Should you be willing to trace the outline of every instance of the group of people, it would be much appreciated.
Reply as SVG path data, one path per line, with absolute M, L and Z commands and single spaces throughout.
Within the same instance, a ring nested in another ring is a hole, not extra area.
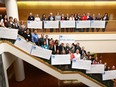
M 106 13 L 102 16 L 99 12 L 97 15 L 93 14 L 92 15 L 89 13 L 79 14 L 81 13 L 75 14 L 70 14 L 69 16 L 68 12 L 66 15 L 62 14 L 60 14 L 59 13 L 59 12 L 55 14 L 57 15 L 53 15 L 53 13 L 50 13 L 48 16 L 48 18 L 44 13 L 41 18 L 38 13 L 36 16 L 32 16 L 34 15 L 31 13 L 29 15 L 27 19 L 27 21 L 48 21 L 46 20 L 50 21 L 54 21 L 67 20 L 73 21 L 73 20 L 77 21 L 78 20 L 105 20 L 106 22 L 105 26 L 107 25 L 109 18 L 108 13 Z M 9 17 L 8 19 L 6 14 L 4 17 L 0 17 L 0 26 L 11 28 L 20 29 L 23 27 L 24 28 L 26 28 L 26 26 L 23 21 L 22 19 L 20 22 L 16 19 L 18 18 Z M 84 29 L 86 28 L 80 29 L 72 28 L 68 29 L 70 28 L 66 28 L 66 31 L 67 32 L 76 32 L 78 29 L 81 33 L 81 31 L 84 32 L 84 31 L 89 32 L 90 29 L 88 28 Z M 64 32 L 65 30 L 64 28 L 61 28 L 61 33 L 62 32 Z M 93 33 L 95 29 L 93 28 L 91 28 L 91 30 Z M 96 30 L 98 33 L 100 29 L 98 28 L 96 28 Z M 54 30 L 55 29 L 50 29 L 50 32 L 53 32 Z M 58 29 L 55 30 L 58 32 L 60 31 L 59 29 Z M 104 32 L 105 30 L 105 28 L 101 30 Z M 43 28 L 44 33 L 45 31 L 47 30 Z
M 61 55 L 66 54 L 70 54 L 70 60 L 72 61 L 73 59 L 78 60 L 82 59 L 85 60 L 91 60 L 92 64 L 103 64 L 102 60 L 99 60 L 98 57 L 96 57 L 89 52 L 86 52 L 85 48 L 80 46 L 80 43 L 75 43 L 77 44 L 72 43 L 71 46 L 69 43 L 63 44 L 65 43 L 59 43 L 59 40 L 54 40 L 53 38 L 49 38 L 48 35 L 45 35 L 42 33 L 39 38 L 37 31 L 38 30 L 34 30 L 32 34 L 28 28 L 27 30 L 22 33 L 20 31 L 19 34 L 21 35 L 28 41 L 30 41 L 37 45 L 42 47 L 42 48 L 51 50 L 53 55 L 57 54 Z M 104 62 L 105 68 L 105 70 L 109 70 L 113 69 L 114 71 L 115 67 L 116 66 L 112 66 L 112 68 L 108 67 L 106 62 L 105 64 Z
M 20 24 L 16 18 L 13 19 L 13 17 L 9 17 L 9 21 L 7 18 L 7 15 L 5 15 L 4 18 L 0 18 L 0 25 L 4 27 L 19 29 L 18 34 L 22 36 L 28 41 L 30 41 L 37 45 L 42 47 L 43 48 L 47 49 L 52 50 L 52 54 L 70 54 L 71 60 L 74 58 L 76 58 L 76 60 L 84 59 L 85 60 L 91 60 L 92 62 L 92 64 L 100 64 L 102 63 L 101 59 L 99 62 L 97 56 L 96 58 L 92 58 L 94 57 L 90 55 L 90 52 L 85 52 L 87 51 L 83 48 L 85 47 L 80 47 L 79 43 L 76 44 L 72 43 L 71 46 L 67 43 L 66 45 L 63 43 L 59 44 L 59 41 L 57 40 L 53 40 L 53 38 L 48 38 L 48 35 L 41 34 L 41 37 L 38 36 L 38 32 L 35 28 L 35 30 L 33 30 L 33 34 L 30 29 L 26 28 L 26 26 L 23 22 L 23 21 L 20 22 Z M 91 14 L 89 13 L 86 14 L 88 15 L 81 16 L 80 14 L 74 15 L 72 14 L 70 17 L 67 13 L 67 16 L 65 17 L 63 13 L 60 17 L 59 13 L 58 12 L 56 16 L 53 16 L 53 13 L 50 13 L 50 15 L 47 20 L 45 13 L 42 15 L 42 19 L 41 17 L 40 19 L 38 14 L 36 17 L 34 17 L 31 12 L 30 15 L 28 18 L 28 20 L 32 21 L 36 20 L 37 21 L 43 20 L 41 21 L 48 20 L 66 20 L 68 19 L 65 19 L 69 17 L 69 20 L 93 20 L 93 18 L 97 19 L 98 20 L 108 20 L 108 16 L 107 12 L 102 18 L 100 14 L 100 12 L 96 18 L 94 14 L 93 13 L 94 17 L 89 15 Z M 110 67 L 106 67 L 106 70 L 112 69 Z M 111 67 L 114 69 L 115 67 L 116 66 Z M 104 64 L 107 66 L 107 63 Z
M 56 15 L 53 15 L 53 13 L 50 13 L 48 17 L 44 14 L 43 14 L 41 19 L 38 14 L 34 17 L 31 12 L 28 17 L 28 21 L 41 21 L 39 20 L 43 21 L 50 20 L 48 21 L 53 21 L 68 20 L 72 21 L 76 20 L 74 21 L 81 20 L 105 20 L 107 25 L 107 22 L 109 19 L 108 13 L 105 13 L 103 17 L 99 12 L 97 15 L 97 16 L 94 14 L 91 15 L 90 13 L 84 14 L 86 13 L 82 14 L 78 13 L 79 14 L 73 14 L 69 15 L 67 12 L 66 16 L 63 14 L 60 15 L 59 13 L 60 12 L 56 13 Z M 70 28 L 70 30 L 70 32 L 75 32 L 77 29 Z M 84 33 L 85 29 L 79 29 L 79 31 L 83 31 Z M 66 28 L 66 32 L 68 32 L 69 30 L 68 28 Z M 61 32 L 64 32 L 64 30 L 62 27 Z M 89 28 L 87 28 L 86 31 L 87 33 L 89 30 Z M 93 31 L 91 32 L 94 32 L 94 28 L 90 29 Z M 96 31 L 98 32 L 100 29 L 97 28 Z M 50 32 L 53 32 L 53 29 L 50 29 Z M 103 33 L 105 30 L 106 29 L 102 29 Z M 59 31 L 58 29 L 57 31 Z

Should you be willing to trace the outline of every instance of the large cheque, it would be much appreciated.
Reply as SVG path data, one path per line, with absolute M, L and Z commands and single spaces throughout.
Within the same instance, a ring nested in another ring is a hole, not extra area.
M 27 27 L 30 28 L 38 29 L 42 29 L 42 21 L 27 21 Z
M 105 28 L 105 21 L 91 21 L 91 28 Z
M 18 29 L 5 28 L 1 27 L 0 27 L 0 38 L 12 39 L 16 39 L 18 34 Z
M 75 21 L 60 21 L 60 28 L 75 28 Z
M 15 46 L 25 51 L 30 54 L 31 49 L 33 45 L 25 40 L 25 39 L 18 37 L 14 44 Z
M 74 60 L 72 62 L 72 68 L 75 69 L 79 69 L 90 70 L 91 68 L 91 61 L 89 60 L 76 60 L 78 61 Z
M 103 80 L 107 80 L 116 79 L 116 70 L 111 70 L 109 71 L 105 71 L 103 75 L 102 73 L 102 78 Z
M 44 28 L 59 28 L 59 21 L 44 21 Z
M 76 38 L 76 35 L 70 35 L 70 38 L 69 35 L 59 35 L 59 42 L 62 43 L 71 43 L 71 44 L 75 42 Z
M 31 51 L 31 55 L 38 56 L 36 57 L 41 57 L 41 58 L 49 60 L 52 53 L 52 51 L 38 46 L 33 46 Z
M 92 64 L 91 66 L 91 70 L 87 70 L 86 73 L 95 74 L 97 74 L 102 73 L 100 74 L 104 73 L 104 64 Z
M 51 64 L 54 65 L 64 65 L 71 64 L 70 57 L 70 55 L 52 55 L 51 58 Z
M 76 28 L 90 28 L 90 21 L 76 21 Z

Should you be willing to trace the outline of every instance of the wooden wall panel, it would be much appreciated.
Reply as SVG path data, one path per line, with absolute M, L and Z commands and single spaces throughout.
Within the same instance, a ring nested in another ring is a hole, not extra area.
M 103 63 L 107 62 L 108 66 L 111 67 L 114 65 L 116 66 L 116 53 L 105 53 L 103 54 L 102 52 L 101 54 L 97 54 L 99 59 L 103 61 Z
M 91 14 L 95 13 L 93 14 L 101 13 L 103 15 L 105 13 L 109 13 L 109 15 L 113 15 L 113 19 L 116 19 L 115 14 L 116 16 L 116 5 L 105 5 L 101 6 L 100 4 L 100 6 L 96 5 L 41 5 L 37 4 L 39 5 L 22 4 L 18 3 L 19 13 L 21 21 L 22 20 L 26 20 L 30 12 L 31 12 L 35 15 L 36 14 L 40 14 L 40 17 L 44 12 L 47 16 L 50 12 L 53 12 L 55 14 L 58 12 L 66 14 L 67 13 L 71 14 L 72 12 L 72 14 L 77 13 L 85 13 L 90 12 Z
M 68 4 L 70 5 L 61 5 L 63 4 L 59 5 L 61 4 L 55 5 L 50 5 L 52 4 L 48 5 L 50 4 L 45 5 L 37 4 L 33 5 L 35 4 L 30 5 L 32 4 L 28 4 L 22 3 L 24 4 L 18 3 L 19 14 L 20 20 L 24 20 L 26 21 L 28 16 L 31 11 L 35 17 L 36 14 L 39 14 L 40 16 L 40 18 L 43 13 L 47 15 L 48 16 L 51 11 L 54 15 L 58 12 L 60 12 L 60 14 L 63 13 L 66 15 L 67 13 L 72 14 L 77 13 L 81 13 L 81 14 L 89 12 L 89 13 L 93 14 L 93 13 L 97 15 L 98 13 L 102 13 L 100 14 L 104 15 L 104 13 L 108 13 L 110 18 L 112 18 L 114 21 L 116 18 L 116 4 L 110 5 L 105 4 L 103 5 L 94 4 L 86 5 L 87 4 L 83 5 L 85 4 L 80 5 L 76 5 L 70 4 L 72 5 Z M 106 30 L 109 31 L 115 31 L 116 27 L 116 21 L 112 22 L 112 21 L 108 23 L 107 28 Z

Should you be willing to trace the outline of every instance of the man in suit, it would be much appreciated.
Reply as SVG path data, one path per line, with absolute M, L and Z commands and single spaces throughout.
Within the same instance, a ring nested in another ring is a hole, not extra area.
M 82 58 L 84 57 L 84 54 L 86 54 L 86 50 L 84 49 L 84 45 L 81 49 L 80 53 Z
M 102 29 L 102 32 L 105 32 L 105 29 L 107 25 L 109 19 L 108 14 L 109 13 L 105 13 L 102 19 L 103 20 L 105 21 L 105 28 Z
M 46 41 L 46 43 L 49 47 L 50 42 L 50 38 L 49 40 L 48 35 L 46 35 L 44 41 Z
M 80 43 L 77 43 L 75 46 L 75 53 L 78 48 L 79 52 L 81 52 L 81 50 Z
M 59 53 L 62 54 L 62 51 L 66 49 L 65 48 L 64 43 L 61 43 L 59 47 Z
M 48 20 L 50 21 L 54 21 L 55 20 L 55 16 L 54 18 L 53 13 L 50 13 L 49 17 L 48 15 Z M 50 29 L 50 32 L 53 32 L 53 29 Z
M 33 15 L 32 14 L 31 12 L 30 15 L 28 17 L 28 21 L 34 21 L 35 19 Z
M 91 20 L 90 21 L 93 19 L 90 14 L 91 13 L 87 13 L 87 20 Z M 89 28 L 86 28 L 86 32 L 89 32 Z
M 70 54 L 69 53 L 70 48 L 68 43 L 67 42 L 65 49 L 66 54 Z

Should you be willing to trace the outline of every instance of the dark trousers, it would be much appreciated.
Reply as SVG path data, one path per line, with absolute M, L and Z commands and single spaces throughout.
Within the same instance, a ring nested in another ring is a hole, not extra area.
M 73 28 L 70 28 L 70 32 L 73 32 L 74 31 Z
M 86 28 L 86 32 L 89 32 L 89 28 Z
M 96 31 L 99 32 L 100 28 L 96 28 Z
M 64 32 L 64 28 L 61 28 L 61 32 Z
M 68 32 L 68 28 L 66 28 L 66 32 Z
M 108 22 L 105 22 L 105 28 L 102 29 L 102 32 L 105 32 L 106 28 Z
M 50 28 L 50 32 L 53 32 L 53 28 Z
M 56 29 L 56 32 L 59 32 L 59 29 Z
M 94 28 L 91 28 L 92 32 L 94 32 Z

